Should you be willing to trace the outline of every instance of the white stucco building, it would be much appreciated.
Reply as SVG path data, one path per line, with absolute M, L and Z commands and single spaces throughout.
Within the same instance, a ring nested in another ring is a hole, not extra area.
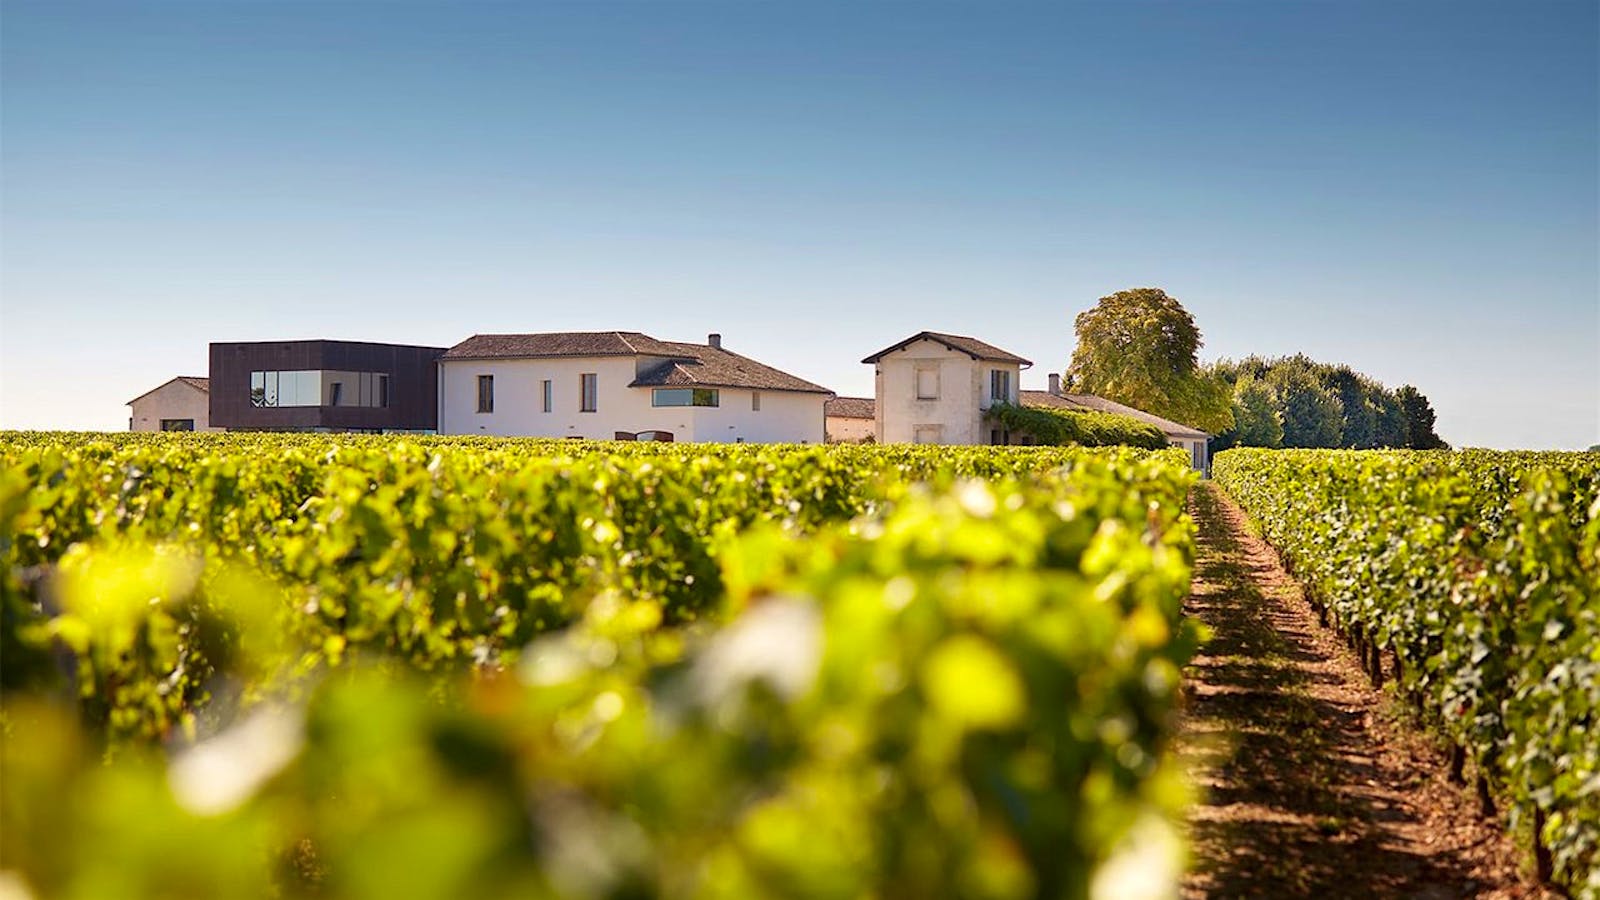
M 209 425 L 209 379 L 204 377 L 178 376 L 128 402 L 131 409 L 129 431 L 222 431 Z
M 875 366 L 875 435 L 878 443 L 923 443 L 969 445 L 1005 442 L 999 430 L 987 427 L 983 414 L 993 402 L 1018 403 L 1020 371 L 1032 365 L 1031 361 L 970 337 L 923 331 L 862 360 Z
M 833 392 L 722 348 L 720 335 L 712 334 L 704 345 L 664 341 L 636 332 L 568 332 L 532 334 L 476 335 L 447 350 L 439 360 L 439 433 L 602 439 L 633 439 L 712 442 L 773 442 L 820 443 L 825 439 L 824 404 Z

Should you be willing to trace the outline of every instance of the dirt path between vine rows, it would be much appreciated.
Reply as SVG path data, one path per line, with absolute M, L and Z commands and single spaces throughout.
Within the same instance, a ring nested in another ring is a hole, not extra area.
M 1186 671 L 1185 706 L 1180 751 L 1202 796 L 1188 820 L 1193 860 L 1183 886 L 1183 897 L 1297 897 L 1532 898 L 1555 897 L 1518 872 L 1524 859 L 1498 825 L 1481 817 L 1469 792 L 1448 782 L 1446 758 L 1402 718 L 1398 702 L 1372 686 L 1352 655 L 1318 620 L 1268 545 L 1248 533 L 1242 512 L 1214 484 L 1204 483 L 1193 493 L 1190 510 L 1198 525 L 1196 576 L 1185 610 L 1210 626 L 1215 634 Z

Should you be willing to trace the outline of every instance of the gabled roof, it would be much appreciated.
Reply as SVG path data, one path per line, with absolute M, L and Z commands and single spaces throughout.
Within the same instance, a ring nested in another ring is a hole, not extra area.
M 190 376 L 177 376 L 127 402 L 125 405 L 131 405 L 160 390 L 176 383 L 182 383 L 209 395 L 209 381 L 208 377 Z
M 825 416 L 829 418 L 875 419 L 875 398 L 839 397 L 826 402 L 824 406 Z
M 720 387 L 824 394 L 832 396 L 833 391 L 724 349 L 704 345 L 657 341 L 670 352 L 659 354 L 674 357 L 658 363 L 640 372 L 629 387 Z
M 442 359 L 494 359 L 654 355 L 671 356 L 678 353 L 665 343 L 638 332 L 608 331 L 519 334 L 483 334 L 475 335 L 447 350 Z
M 1030 367 L 1033 362 L 972 337 L 927 331 L 922 331 L 915 335 L 863 359 L 863 363 L 872 364 L 888 354 L 925 339 L 939 343 L 951 349 L 968 355 L 975 360 L 983 360 L 1018 364 L 1024 367 Z
M 1019 400 L 1023 406 L 1037 406 L 1076 410 L 1100 411 L 1128 416 L 1155 426 L 1170 438 L 1196 439 L 1210 437 L 1205 432 L 1096 395 L 1065 393 L 1058 395 L 1045 391 L 1021 390 Z

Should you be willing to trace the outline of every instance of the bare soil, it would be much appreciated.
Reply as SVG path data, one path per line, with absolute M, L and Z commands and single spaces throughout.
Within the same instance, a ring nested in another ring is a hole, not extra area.
M 1181 752 L 1203 797 L 1193 807 L 1188 824 L 1194 859 L 1183 885 L 1183 897 L 1291 897 L 1556 898 L 1524 872 L 1532 866 L 1496 822 L 1481 816 L 1469 789 L 1448 782 L 1448 758 L 1410 723 L 1400 701 L 1373 687 L 1350 650 L 1323 626 L 1271 548 L 1248 531 L 1243 512 L 1212 483 L 1204 483 L 1192 494 L 1190 510 L 1198 525 L 1196 577 L 1185 611 L 1206 623 L 1215 634 L 1187 670 Z

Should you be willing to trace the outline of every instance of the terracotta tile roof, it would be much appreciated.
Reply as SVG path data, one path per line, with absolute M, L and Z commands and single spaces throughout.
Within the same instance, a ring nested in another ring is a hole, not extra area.
M 476 335 L 447 350 L 442 360 L 572 357 L 637 356 L 663 357 L 660 361 L 643 369 L 629 387 L 718 387 L 828 394 L 832 391 L 732 352 L 707 345 L 662 341 L 638 332 L 613 331 L 522 334 Z
M 1100 411 L 1125 415 L 1154 425 L 1170 438 L 1185 438 L 1192 439 L 1209 437 L 1205 432 L 1096 395 L 1065 393 L 1056 396 L 1047 391 L 1021 390 L 1019 399 L 1022 405 L 1060 408 L 1066 409 Z
M 838 397 L 826 402 L 824 408 L 826 418 L 837 418 L 875 419 L 875 399 L 871 398 L 843 397 Z
M 605 332 L 574 332 L 519 334 L 483 334 L 475 335 L 447 350 L 442 359 L 477 359 L 654 355 L 670 356 L 678 353 L 665 343 L 638 332 L 609 331 Z
M 125 405 L 130 405 L 143 399 L 159 390 L 175 383 L 183 383 L 204 393 L 209 394 L 209 381 L 208 377 L 190 376 L 177 376 L 127 402 Z
M 915 335 L 863 359 L 863 363 L 871 364 L 888 354 L 923 339 L 932 340 L 959 352 L 965 353 L 975 359 L 1018 364 L 1025 367 L 1032 366 L 1031 361 L 972 337 L 927 331 L 922 331 Z
M 655 342 L 667 348 L 673 359 L 665 360 L 641 372 L 630 387 L 722 387 L 775 391 L 832 394 L 830 390 L 724 349 L 705 345 L 670 342 Z

